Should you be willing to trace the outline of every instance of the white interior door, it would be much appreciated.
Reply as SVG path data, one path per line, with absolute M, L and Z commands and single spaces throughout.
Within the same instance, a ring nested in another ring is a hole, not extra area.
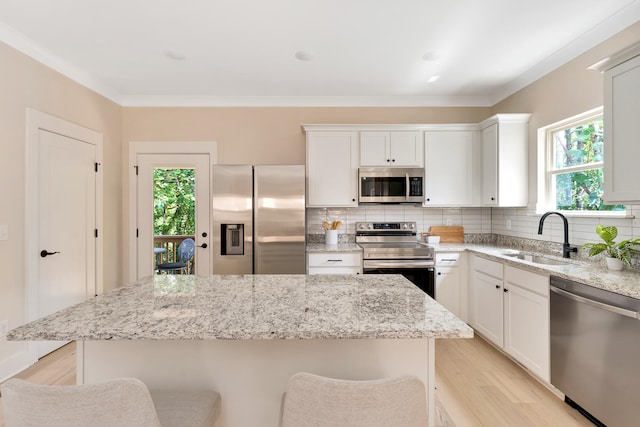
M 82 301 L 96 294 L 96 154 L 95 145 L 44 130 L 39 130 L 38 141 L 38 240 L 39 244 L 37 318 L 42 317 Z M 39 342 L 38 358 L 61 346 L 65 342 Z
M 154 250 L 154 169 L 195 169 L 195 228 L 193 237 L 197 245 L 194 257 L 195 275 L 207 275 L 211 273 L 210 238 L 211 234 L 210 211 L 210 180 L 211 162 L 209 154 L 137 154 L 138 173 L 137 186 L 137 247 L 136 251 L 137 279 L 154 274 L 157 257 Z

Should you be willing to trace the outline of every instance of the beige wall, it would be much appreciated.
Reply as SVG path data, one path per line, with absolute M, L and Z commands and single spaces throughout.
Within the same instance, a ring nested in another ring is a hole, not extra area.
M 305 162 L 305 141 L 300 124 L 397 123 L 477 123 L 492 114 L 490 108 L 299 108 L 289 107 L 239 108 L 229 107 L 224 108 L 125 108 L 123 120 L 123 140 L 126 145 L 131 141 L 216 141 L 218 145 L 218 162 L 226 164 L 293 164 Z
M 0 241 L 0 268 L 2 275 L 0 282 L 0 320 L 9 320 L 10 328 L 23 324 L 26 318 L 25 283 L 25 228 L 30 225 L 25 223 L 25 150 L 26 108 L 29 107 L 97 131 L 104 135 L 104 229 L 112 231 L 104 233 L 104 285 L 106 289 L 117 286 L 121 282 L 120 265 L 121 240 L 119 231 L 121 227 L 121 152 L 122 148 L 120 135 L 122 110 L 118 105 L 66 78 L 0 42 L 0 68 L 2 75 L 0 82 L 0 165 L 0 224 L 7 224 L 9 228 L 9 241 Z M 0 381 L 4 373 L 3 367 L 10 366 L 25 348 L 24 343 L 6 342 L 0 338 Z
M 536 173 L 537 147 L 537 130 L 543 127 L 603 105 L 603 80 L 602 75 L 599 71 L 586 69 L 591 65 L 614 53 L 640 41 L 640 21 L 558 69 L 531 84 L 493 107 L 493 113 L 516 113 L 525 112 L 532 113 L 529 125 L 529 202 L 535 204 L 537 196 Z
M 493 113 L 504 113 L 527 112 L 533 113 L 529 125 L 529 205 L 527 209 L 494 209 L 492 215 L 492 233 L 532 239 L 549 239 L 537 234 L 539 217 L 535 215 L 537 196 L 537 133 L 538 129 L 603 105 L 603 77 L 599 71 L 586 69 L 591 65 L 640 41 L 640 23 L 636 23 L 558 69 L 531 84 L 493 107 Z M 604 217 L 570 217 L 569 238 L 571 243 L 578 246 L 587 242 L 596 242 L 600 240 L 595 231 L 597 224 L 614 225 L 618 227 L 620 240 L 640 237 L 640 219 L 626 218 L 615 219 Z M 551 231 L 551 237 L 553 242 L 562 242 L 562 226 L 558 219 L 552 219 L 545 227 L 546 232 Z M 627 213 L 633 216 L 640 216 L 640 205 L 627 205 Z M 507 220 L 512 227 L 506 226 Z

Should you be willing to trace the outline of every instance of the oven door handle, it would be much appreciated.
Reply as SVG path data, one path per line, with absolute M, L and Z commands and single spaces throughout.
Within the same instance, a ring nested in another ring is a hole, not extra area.
M 373 261 L 369 261 L 365 260 L 363 264 L 363 269 L 384 268 L 434 268 L 434 261 L 421 261 L 417 260 L 413 261 L 409 261 L 405 260 L 401 261 L 393 261 L 395 260 L 385 261 L 379 260 Z

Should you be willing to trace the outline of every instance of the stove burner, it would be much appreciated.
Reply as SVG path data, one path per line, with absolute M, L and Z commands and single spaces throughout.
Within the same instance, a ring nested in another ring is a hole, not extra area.
M 434 257 L 434 248 L 418 243 L 417 239 L 416 222 L 387 222 L 383 223 L 365 222 L 358 222 L 356 225 L 356 243 L 363 247 L 363 258 L 366 260 L 378 259 L 409 260 L 418 260 L 432 261 Z

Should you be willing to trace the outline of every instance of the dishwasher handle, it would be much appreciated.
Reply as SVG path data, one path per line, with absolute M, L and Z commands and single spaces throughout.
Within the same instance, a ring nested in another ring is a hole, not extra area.
M 595 308 L 603 309 L 604 310 L 628 317 L 636 319 L 640 319 L 640 313 L 636 311 L 630 310 L 607 304 L 589 299 L 558 288 L 553 286 L 550 287 L 551 292 L 553 292 L 575 301 L 589 305 Z

